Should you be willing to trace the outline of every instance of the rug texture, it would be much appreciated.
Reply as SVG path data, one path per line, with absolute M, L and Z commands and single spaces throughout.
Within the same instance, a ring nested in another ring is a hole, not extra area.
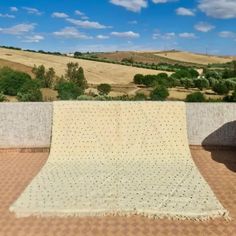
M 185 104 L 180 102 L 86 102 L 54 102 L 53 128 L 51 149 L 49 158 L 45 165 L 15 203 L 9 209 L 20 217 L 33 216 L 80 216 L 129 215 L 138 214 L 154 218 L 163 218 L 204 220 L 219 217 L 228 218 L 228 213 L 219 202 L 210 188 L 199 172 L 191 157 L 187 139 L 186 118 Z

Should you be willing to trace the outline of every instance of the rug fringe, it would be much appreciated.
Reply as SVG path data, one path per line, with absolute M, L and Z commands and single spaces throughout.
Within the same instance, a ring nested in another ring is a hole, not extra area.
M 34 217 L 62 217 L 60 218 L 69 217 L 102 217 L 111 216 L 132 217 L 130 216 L 138 215 L 146 217 L 150 219 L 160 219 L 179 220 L 183 220 L 204 221 L 213 220 L 217 218 L 222 218 L 227 221 L 231 221 L 233 219 L 229 216 L 229 212 L 221 210 L 217 211 L 209 212 L 203 215 L 186 215 L 182 214 L 164 213 L 148 213 L 136 211 L 129 211 L 125 212 L 113 211 L 107 212 L 109 211 L 85 212 L 39 212 L 41 211 L 33 212 L 24 212 L 16 211 L 15 209 L 11 208 L 10 209 L 11 212 L 15 213 L 15 214 L 17 218 Z

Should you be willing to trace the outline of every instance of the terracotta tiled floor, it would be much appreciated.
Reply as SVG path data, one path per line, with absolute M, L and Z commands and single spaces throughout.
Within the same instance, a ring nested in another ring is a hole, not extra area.
M 213 235 L 219 236 L 223 235 L 232 236 L 236 236 L 236 151 L 230 150 L 218 150 L 206 151 L 194 148 L 192 151 L 193 157 L 200 170 L 224 206 L 228 209 L 233 220 L 231 222 L 227 222 L 221 219 L 204 222 L 187 221 L 153 220 L 142 217 L 136 216 L 128 218 L 124 217 L 80 218 L 23 218 L 17 219 L 8 209 L 12 202 L 16 199 L 26 186 L 38 172 L 48 158 L 48 153 L 34 153 L 0 152 L 0 236 L 59 236 L 81 236 L 99 235 L 104 236 L 109 235 L 113 236 L 122 235 L 148 236 L 149 235 L 163 235 L 168 236 L 173 235 L 177 236 L 194 235 L 208 236 Z

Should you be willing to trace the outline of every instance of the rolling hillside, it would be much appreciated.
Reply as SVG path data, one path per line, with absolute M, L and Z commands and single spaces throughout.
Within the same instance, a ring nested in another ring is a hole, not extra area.
M 0 59 L 6 66 L 8 61 L 12 67 L 12 62 L 16 63 L 15 65 L 21 66 L 27 68 L 32 67 L 35 65 L 39 65 L 43 64 L 47 67 L 52 67 L 55 69 L 57 76 L 64 75 L 67 63 L 72 62 L 78 62 L 80 66 L 84 68 L 86 78 L 89 84 L 95 84 L 105 83 L 114 84 L 128 84 L 132 82 L 134 75 L 138 73 L 145 74 L 157 74 L 163 72 L 163 71 L 152 70 L 148 69 L 139 68 L 128 66 L 105 63 L 85 60 L 72 58 L 61 56 L 57 56 L 37 53 L 21 51 L 8 49 L 0 48 Z M 171 74 L 169 71 L 165 73 Z
M 112 60 L 120 61 L 125 58 L 131 58 L 136 62 L 140 62 L 152 64 L 153 63 L 155 64 L 160 63 L 179 64 L 189 66 L 204 66 L 208 64 L 217 63 L 225 63 L 233 60 L 235 58 L 231 57 L 227 57 L 215 56 L 211 55 L 197 54 L 189 52 L 176 51 L 172 50 L 174 51 L 159 51 L 161 52 L 156 51 L 142 52 L 136 52 L 128 51 L 124 52 L 120 51 L 118 52 L 102 53 L 98 53 L 97 56 L 101 58 L 106 58 Z

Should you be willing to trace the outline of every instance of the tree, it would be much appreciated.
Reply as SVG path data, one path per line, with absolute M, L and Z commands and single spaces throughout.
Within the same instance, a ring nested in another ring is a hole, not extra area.
M 206 100 L 205 96 L 200 92 L 196 92 L 192 93 L 188 95 L 187 96 L 185 101 L 188 102 L 205 102 Z
M 27 81 L 22 87 L 17 94 L 17 98 L 19 101 L 26 102 L 33 102 L 42 101 L 42 94 L 36 81 L 30 80 L 31 81 Z
M 148 87 L 152 87 L 154 83 L 156 80 L 156 75 L 146 75 L 145 77 L 144 75 L 143 84 Z
M 220 95 L 226 95 L 228 94 L 230 90 L 229 89 L 224 82 L 218 82 L 218 84 L 217 82 L 213 88 L 213 91 Z
M 234 60 L 232 61 L 233 67 L 233 71 L 235 77 L 236 75 L 236 60 Z
M 200 79 L 195 79 L 194 82 L 195 87 L 201 90 L 203 90 L 205 88 L 209 88 L 209 81 L 207 79 L 203 78 L 198 78 Z
M 98 90 L 100 95 L 108 95 L 111 91 L 111 86 L 108 84 L 101 84 L 97 86 L 97 90 Z
M 141 74 L 137 74 L 135 75 L 133 80 L 135 84 L 143 84 L 144 77 L 145 76 Z
M 51 88 L 52 86 L 55 75 L 55 72 L 53 68 L 52 67 L 47 70 L 45 69 L 44 65 L 41 65 L 37 67 L 35 64 L 34 67 L 32 70 L 35 76 L 35 79 L 40 83 L 41 87 L 46 88 Z
M 4 94 L 12 96 L 16 96 L 24 84 L 25 83 L 29 81 L 31 81 L 31 76 L 23 72 L 13 70 L 7 67 L 3 67 L 5 68 L 0 69 L 0 92 L 1 90 Z
M 78 86 L 84 91 L 87 87 L 87 82 L 85 78 L 83 68 L 78 66 L 80 64 L 71 62 L 67 64 L 67 68 L 65 76 L 66 79 L 71 82 L 76 84 Z
M 52 86 L 55 75 L 55 72 L 53 68 L 48 68 L 50 69 L 46 72 L 45 77 L 45 87 L 47 88 L 51 88 Z
M 194 83 L 192 79 L 184 78 L 180 80 L 183 87 L 184 85 L 185 89 L 188 89 L 194 87 Z
M 187 70 L 189 71 L 188 72 L 191 74 L 191 78 L 198 78 L 199 74 L 200 73 L 196 70 L 192 68 L 191 68 Z
M 223 79 L 232 78 L 236 76 L 235 72 L 233 71 L 235 70 L 225 69 L 222 75 L 222 77 Z
M 212 77 L 211 77 L 207 79 L 209 82 L 209 84 L 211 88 L 215 86 L 216 83 L 218 83 L 218 80 Z
M 169 95 L 168 89 L 166 87 L 162 86 L 160 86 L 156 87 L 151 93 L 150 96 L 151 100 L 158 101 L 165 101 L 166 99 Z
M 190 72 L 186 69 L 181 69 L 171 75 L 172 78 L 177 79 L 188 78 L 192 78 L 192 76 Z
M 236 89 L 236 82 L 232 80 L 228 79 L 224 81 L 225 84 L 229 90 L 233 90 Z
M 74 57 L 78 57 L 83 55 L 83 53 L 79 52 L 75 52 L 74 55 Z
M 206 68 L 204 75 L 205 78 L 208 79 L 210 78 L 219 79 L 221 78 L 220 74 L 216 71 L 212 70 L 207 70 Z
M 81 67 L 79 67 L 78 73 L 78 77 L 77 82 L 78 86 L 84 90 L 87 88 L 87 82 L 85 77 L 83 68 Z
M 157 79 L 161 79 L 168 80 L 168 78 L 169 78 L 167 73 L 159 73 L 158 75 L 157 73 L 157 77 L 156 75 Z
M 45 65 L 41 65 L 37 67 L 35 64 L 32 70 L 33 74 L 34 74 L 36 79 L 43 81 L 45 80 L 45 76 L 46 70 L 44 66 Z
M 78 97 L 83 94 L 83 90 L 75 84 L 76 83 L 65 81 L 67 82 L 59 82 L 59 84 L 57 86 L 58 93 L 58 97 L 62 100 L 74 100 Z

